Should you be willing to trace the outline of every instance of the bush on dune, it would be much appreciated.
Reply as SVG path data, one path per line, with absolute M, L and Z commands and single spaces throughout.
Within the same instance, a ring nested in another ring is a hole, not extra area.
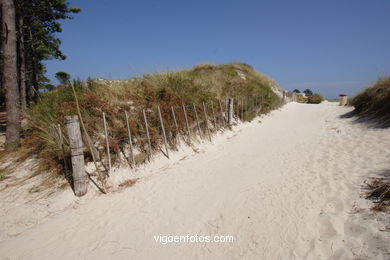
M 313 104 L 318 104 L 325 100 L 323 96 L 319 94 L 311 94 L 313 95 L 309 95 L 308 98 L 308 103 Z
M 380 79 L 371 87 L 366 89 L 353 98 L 351 103 L 355 108 L 353 114 L 363 119 L 367 119 L 372 122 L 377 123 L 383 127 L 390 127 L 390 77 Z

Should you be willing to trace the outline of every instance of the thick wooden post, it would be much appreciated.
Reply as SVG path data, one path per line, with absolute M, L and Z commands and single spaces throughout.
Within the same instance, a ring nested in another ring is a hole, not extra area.
M 166 155 L 169 160 L 169 153 L 167 141 L 166 136 L 165 130 L 162 117 L 160 108 L 161 107 L 157 106 L 160 122 L 162 128 L 163 138 L 164 143 L 166 151 Z
M 84 148 L 80 128 L 78 115 L 74 115 L 65 117 L 65 122 L 67 129 L 69 140 L 71 154 L 72 168 L 73 183 L 74 187 L 74 192 L 76 196 L 82 196 L 86 194 L 88 189 L 88 182 L 89 180 L 84 168 L 84 155 L 83 150 Z
M 228 107 L 227 105 L 228 112 L 227 110 L 228 118 L 228 123 L 229 127 L 231 126 L 233 119 L 233 98 L 229 98 L 228 101 Z
M 111 169 L 111 158 L 109 144 L 109 138 L 107 128 L 107 126 L 105 112 L 103 112 L 103 122 L 105 135 L 106 145 L 106 149 L 108 161 L 108 171 L 112 170 Z
M 149 132 L 147 119 L 146 116 L 145 109 L 143 109 L 143 114 L 145 126 L 147 136 L 148 144 L 149 151 L 148 156 L 149 161 L 150 159 L 152 154 L 152 150 L 150 136 Z
M 131 164 L 134 165 L 135 165 L 135 159 L 133 147 L 131 133 L 130 124 L 129 126 L 128 114 L 126 110 L 125 112 L 126 124 L 128 132 L 129 143 L 130 147 L 131 159 Z

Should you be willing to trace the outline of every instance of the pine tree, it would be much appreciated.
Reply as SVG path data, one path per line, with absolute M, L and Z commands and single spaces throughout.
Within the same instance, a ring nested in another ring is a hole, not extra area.
M 7 151 L 15 150 L 20 144 L 20 132 L 21 128 L 20 113 L 20 98 L 18 85 L 17 66 L 17 53 L 15 8 L 13 0 L 1 0 L 2 19 L 3 47 L 3 86 L 5 90 L 6 102 L 7 123 L 6 132 L 6 138 L 5 147 Z
M 2 80 L 0 87 L 0 103 L 5 101 L 7 113 L 6 144 L 6 150 L 12 150 L 19 146 L 20 142 L 20 133 L 21 129 L 20 122 L 21 110 L 24 111 L 28 104 L 32 101 L 36 100 L 40 88 L 44 87 L 49 80 L 43 75 L 46 71 L 43 61 L 54 58 L 57 59 L 65 59 L 66 57 L 60 50 L 61 41 L 54 35 L 62 31 L 61 25 L 57 20 L 73 18 L 69 15 L 73 13 L 78 13 L 81 9 L 74 7 L 69 7 L 65 0 L 1 0 L 1 16 L 2 25 L 0 30 L 2 47 L 3 53 L 0 52 L 0 72 Z

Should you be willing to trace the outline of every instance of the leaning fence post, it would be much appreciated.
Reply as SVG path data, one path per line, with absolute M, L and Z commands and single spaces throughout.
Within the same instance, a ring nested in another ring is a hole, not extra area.
M 111 169 L 111 160 L 109 144 L 109 139 L 107 129 L 106 119 L 105 112 L 103 112 L 103 121 L 105 134 L 106 144 L 106 148 L 108 160 L 108 171 L 112 170 Z
M 183 103 L 182 105 L 185 118 L 186 125 L 188 137 L 188 142 L 191 143 L 191 134 L 189 126 L 188 119 L 186 111 L 185 106 Z
M 65 121 L 69 138 L 70 149 L 71 153 L 72 169 L 73 182 L 74 188 L 74 192 L 76 196 L 82 196 L 86 194 L 88 189 L 88 182 L 89 180 L 84 168 L 84 155 L 83 150 L 84 148 L 81 133 L 79 122 L 79 119 L 77 115 L 70 116 L 65 116 Z
M 246 118 L 248 118 L 249 108 L 249 96 L 247 96 L 245 97 L 246 109 Z
M 220 110 L 221 114 L 221 118 L 223 122 L 223 125 L 226 126 L 226 122 L 225 115 L 223 111 L 222 105 L 220 99 L 219 101 Z
M 210 130 L 208 124 L 208 119 L 206 109 L 205 104 L 206 103 L 202 102 L 204 112 L 205 118 L 206 127 L 208 134 L 210 142 L 211 142 L 211 137 Z
M 240 108 L 241 120 L 243 123 L 244 119 L 244 100 L 241 96 L 240 101 Z
M 126 126 L 127 126 L 129 142 L 131 155 L 131 162 L 134 166 L 135 163 L 135 160 L 133 148 L 131 133 L 130 124 L 129 126 L 128 114 L 126 110 L 125 112 L 126 122 Z
M 193 107 L 194 111 L 197 124 L 197 126 L 200 138 L 202 138 L 202 134 L 200 126 L 198 117 L 196 107 L 194 103 L 193 102 Z
M 233 118 L 233 98 L 229 98 L 228 101 L 228 123 L 229 127 L 231 126 Z
M 168 158 L 169 160 L 169 152 L 167 142 L 166 135 L 163 122 L 161 114 L 161 111 L 159 106 L 157 106 L 159 117 L 162 129 L 164 143 L 166 150 L 166 155 Z
M 242 120 L 244 123 L 245 119 L 245 99 L 243 96 L 241 99 L 242 113 Z
M 215 129 L 218 130 L 217 123 L 215 115 L 213 101 L 211 101 L 211 106 L 212 112 L 214 123 Z
M 179 130 L 176 118 L 175 113 L 173 106 L 171 106 L 171 109 L 172 113 L 175 126 L 178 134 L 179 134 Z
M 152 149 L 151 144 L 149 131 L 148 126 L 147 117 L 146 119 L 145 109 L 143 109 L 143 114 L 144 120 L 146 131 L 148 142 L 148 146 L 149 150 L 148 159 L 150 160 L 152 152 Z
M 240 120 L 240 100 L 241 99 L 237 98 L 237 103 L 236 101 L 237 109 L 237 113 L 236 111 L 237 117 L 237 121 Z

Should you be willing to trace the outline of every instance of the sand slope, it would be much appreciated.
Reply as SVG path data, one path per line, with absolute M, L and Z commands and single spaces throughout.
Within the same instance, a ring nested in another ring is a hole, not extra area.
M 67 208 L 48 217 L 15 236 L 6 236 L 0 244 L 0 259 L 212 259 L 390 259 L 390 233 L 378 231 L 390 223 L 384 214 L 373 215 L 367 208 L 370 204 L 359 197 L 361 192 L 360 187 L 366 178 L 390 169 L 390 129 L 369 129 L 362 125 L 353 125 L 351 119 L 340 119 L 339 115 L 349 112 L 351 108 L 338 107 L 335 103 L 326 103 L 318 105 L 307 105 L 291 103 L 271 115 L 240 126 L 216 138 L 213 145 L 204 144 L 199 150 L 137 173 L 121 170 L 118 175 L 137 175 L 142 176 L 135 186 L 108 195 L 68 200 Z M 153 235 L 234 235 L 234 243 L 191 243 L 163 245 L 155 242 Z

